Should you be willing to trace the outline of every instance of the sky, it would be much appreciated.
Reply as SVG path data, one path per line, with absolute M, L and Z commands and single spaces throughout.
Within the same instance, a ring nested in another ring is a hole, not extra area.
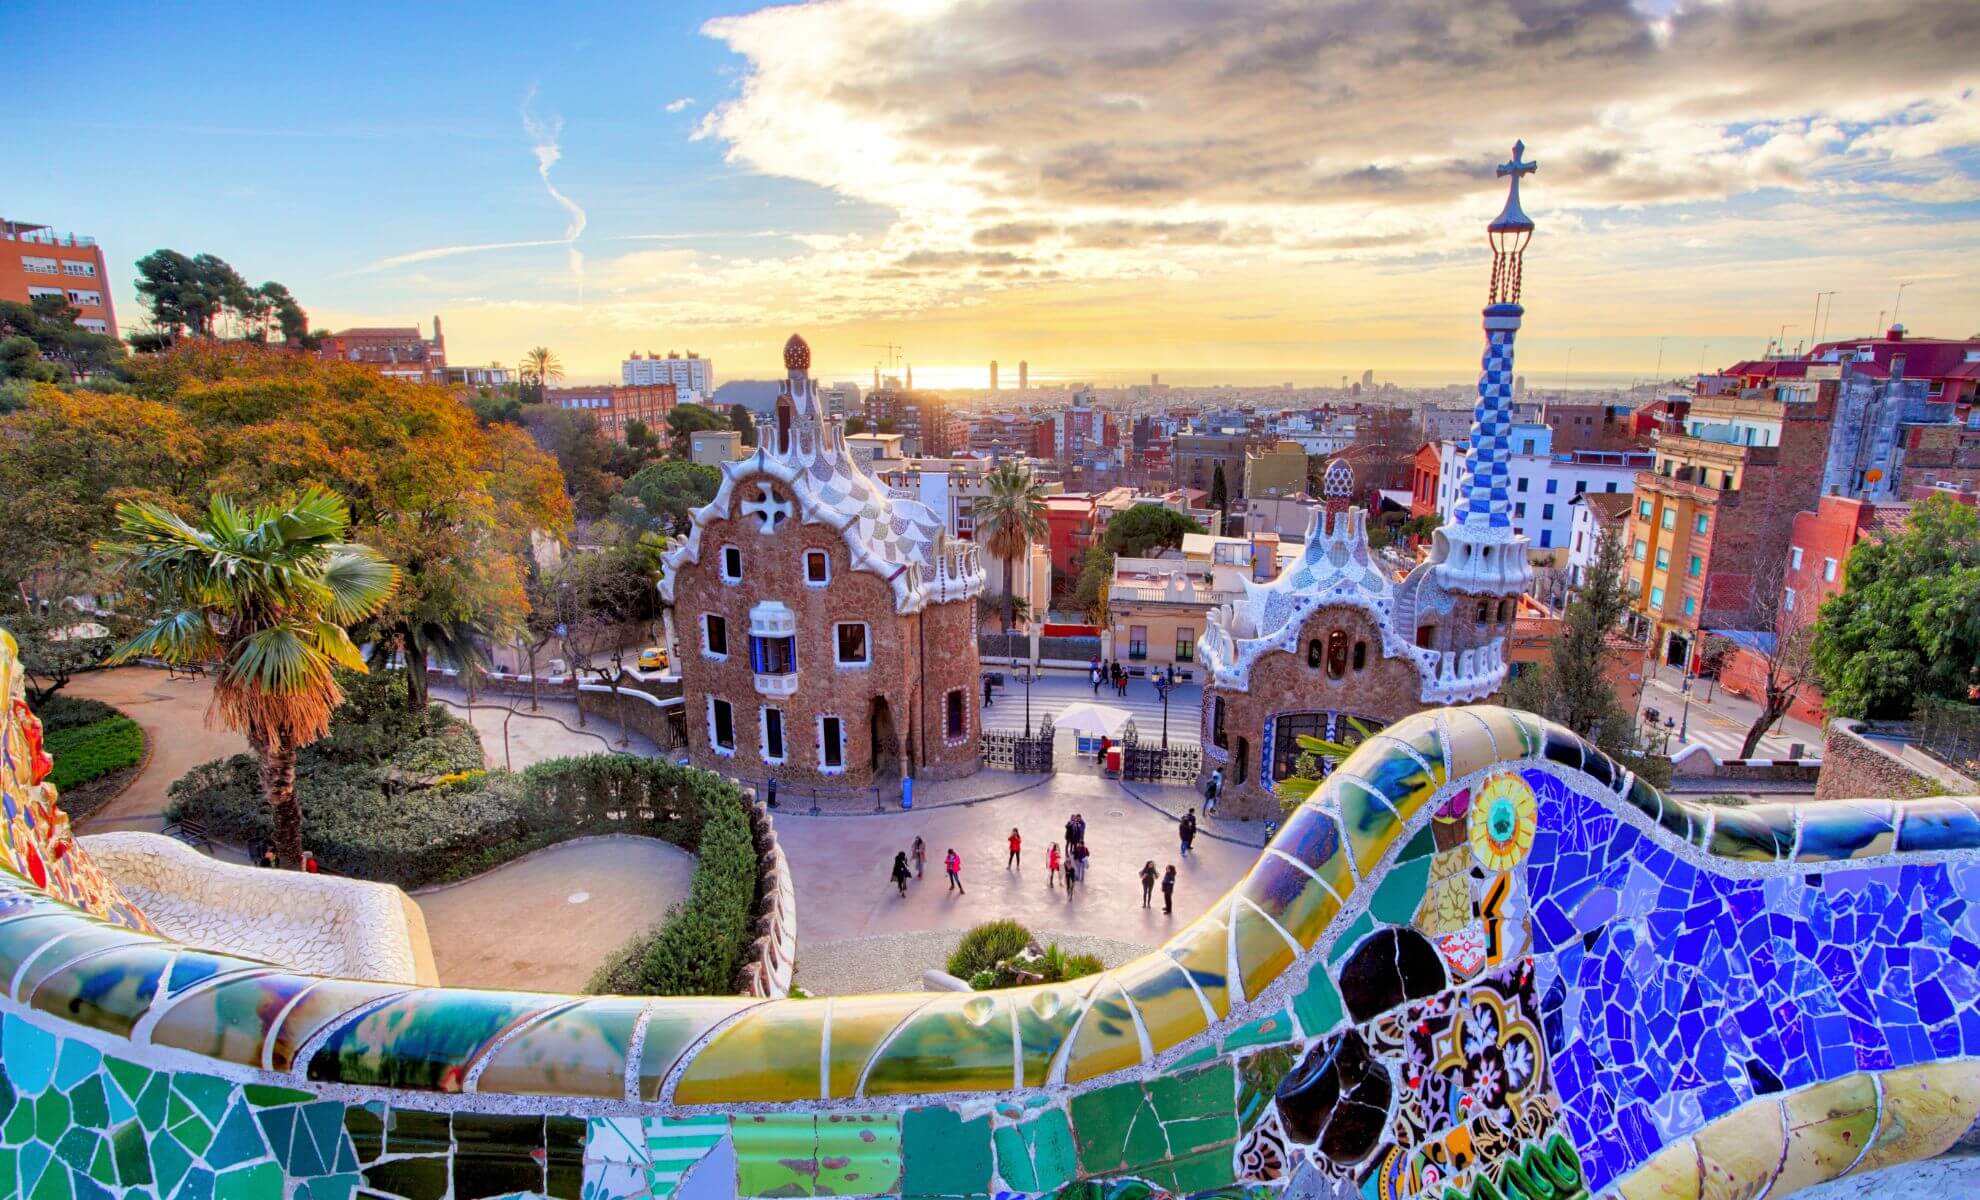
M 1493 171 L 1520 137 L 1540 167 L 1521 195 L 1539 228 L 1527 258 L 1519 369 L 1540 385 L 1604 386 L 1756 356 L 1771 341 L 1868 334 L 1896 308 L 1914 335 L 1980 334 L 1980 29 L 1969 0 L 1635 0 L 828 0 L 771 7 L 734 3 L 266 6 L 101 3 L 79 20 L 73 5 L 9 0 L 4 26 L 13 104 L 0 133 L 0 214 L 93 236 L 106 247 L 123 325 L 139 321 L 131 263 L 155 247 L 219 254 L 251 279 L 286 283 L 322 328 L 444 320 L 450 362 L 514 362 L 532 345 L 552 347 L 574 383 L 611 379 L 629 351 L 693 350 L 713 358 L 718 379 L 773 377 L 788 333 L 805 332 L 819 377 L 869 379 L 877 362 L 912 361 L 919 384 L 980 387 L 994 358 L 1008 387 L 1022 358 L 1036 378 L 1329 383 L 1366 369 L 1407 384 L 1475 377 L 1489 261 L 1482 234 L 1505 194 Z

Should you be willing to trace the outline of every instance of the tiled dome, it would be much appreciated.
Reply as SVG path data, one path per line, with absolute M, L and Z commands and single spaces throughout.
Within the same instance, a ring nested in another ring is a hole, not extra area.
M 799 335 L 794 333 L 786 342 L 783 352 L 784 363 L 788 371 L 808 371 L 810 367 L 811 355 L 808 343 Z

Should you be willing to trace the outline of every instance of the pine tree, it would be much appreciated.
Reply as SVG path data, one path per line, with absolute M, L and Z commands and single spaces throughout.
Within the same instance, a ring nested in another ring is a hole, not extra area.
M 1227 515 L 1229 506 L 1228 486 L 1223 465 L 1220 461 L 1216 464 L 1207 502 L 1209 507 Z

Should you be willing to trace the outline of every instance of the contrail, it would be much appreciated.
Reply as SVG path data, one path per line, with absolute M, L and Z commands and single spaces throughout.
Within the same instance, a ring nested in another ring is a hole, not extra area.
M 574 244 L 586 227 L 587 219 L 583 208 L 559 190 L 550 180 L 550 168 L 562 158 L 559 141 L 563 124 L 562 116 L 554 116 L 547 121 L 538 119 L 531 110 L 538 91 L 537 85 L 532 83 L 525 92 L 521 106 L 521 116 L 526 134 L 532 141 L 531 150 L 537 160 L 539 176 L 552 199 L 566 211 L 568 218 L 563 240 L 566 246 L 570 270 L 580 289 L 580 303 L 584 283 L 583 254 Z

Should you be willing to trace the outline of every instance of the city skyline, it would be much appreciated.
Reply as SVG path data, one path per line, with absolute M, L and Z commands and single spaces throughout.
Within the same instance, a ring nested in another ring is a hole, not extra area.
M 1523 134 L 1543 168 L 1546 268 L 1528 281 L 1528 307 L 1549 316 L 1521 346 L 1532 385 L 1604 386 L 1757 356 L 1771 339 L 1869 335 L 1897 309 L 1916 334 L 1971 335 L 1980 279 L 1956 265 L 1980 247 L 1980 100 L 1966 80 L 1972 39 L 1959 5 L 1918 0 L 1868 18 L 1819 3 L 1771 13 L 1655 3 L 1595 6 L 1547 22 L 1500 10 L 1214 9 L 915 4 L 853 0 L 760 9 L 738 3 L 655 12 L 580 5 L 547 32 L 525 10 L 491 7 L 468 26 L 434 14 L 391 12 L 395 42 L 447 49 L 414 72 L 370 41 L 384 10 L 323 28 L 111 7 L 96 29 L 113 72 L 94 116 L 30 114 L 9 128 L 20 171 L 4 214 L 96 237 L 105 247 L 119 311 L 138 317 L 130 264 L 156 247 L 220 254 L 253 280 L 282 280 L 325 329 L 445 320 L 453 362 L 514 362 L 529 345 L 551 345 L 574 383 L 612 379 L 626 353 L 691 349 L 716 360 L 718 379 L 769 378 L 791 329 L 811 331 L 821 378 L 864 380 L 898 343 L 926 386 L 984 387 L 988 360 L 1031 362 L 1032 385 L 1160 371 L 1166 380 L 1333 383 L 1364 371 L 1418 385 L 1465 382 L 1476 370 L 1473 262 L 1508 128 Z M 53 5 L 28 5 L 9 26 L 27 49 L 58 45 L 67 17 Z M 59 55 L 26 54 L 21 85 L 51 95 Z M 104 164 L 119 164 L 134 186 L 105 186 Z M 220 47 L 229 71 L 194 69 Z M 1902 81 L 1874 67 L 1905 60 Z

